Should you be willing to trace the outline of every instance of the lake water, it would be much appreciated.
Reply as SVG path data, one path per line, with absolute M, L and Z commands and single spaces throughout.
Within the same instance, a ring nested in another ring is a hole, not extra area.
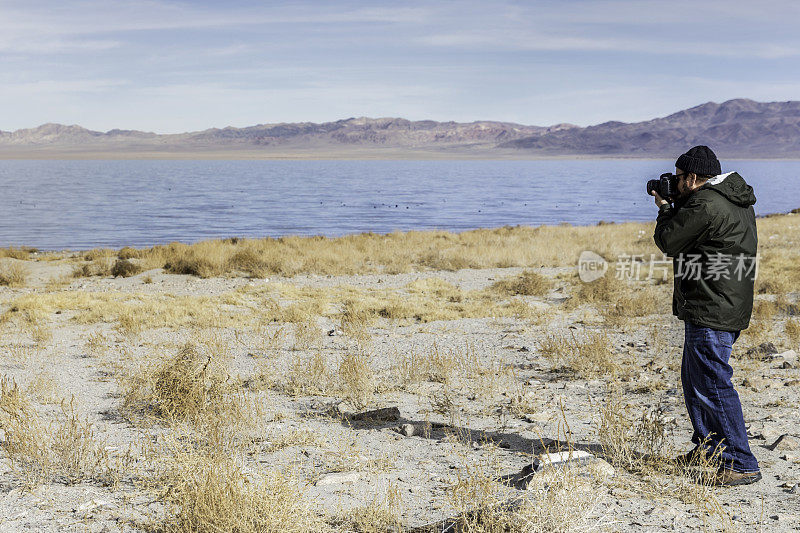
M 370 231 L 445 229 L 453 231 L 508 225 L 573 224 L 594 224 L 600 221 L 647 221 L 655 218 L 656 208 L 644 189 L 646 180 L 675 169 L 673 160 L 411 161 L 52 161 L 0 160 L 0 214 L 0 247 L 25 245 L 45 249 L 85 249 L 95 247 L 143 246 L 175 241 L 189 242 L 218 237 L 243 236 L 322 235 L 331 236 Z M 738 170 L 756 190 L 758 214 L 784 212 L 799 207 L 800 161 L 723 161 L 723 172 Z

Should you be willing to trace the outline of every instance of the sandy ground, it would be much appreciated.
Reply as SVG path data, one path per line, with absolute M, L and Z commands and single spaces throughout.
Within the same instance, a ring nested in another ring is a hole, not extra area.
M 488 317 L 418 323 L 381 319 L 370 328 L 372 363 L 378 376 L 388 372 L 397 355 L 430 350 L 435 344 L 440 351 L 473 349 L 485 368 L 509 367 L 533 409 L 519 417 L 506 408 L 509 399 L 507 386 L 481 382 L 486 392 L 476 392 L 476 381 L 457 381 L 450 386 L 426 381 L 398 390 L 375 393 L 368 408 L 398 407 L 400 418 L 360 422 L 330 415 L 331 410 L 357 411 L 333 394 L 325 396 L 292 396 L 273 388 L 253 394 L 265 409 L 259 429 L 261 442 L 248 457 L 248 469 L 282 468 L 303 479 L 307 498 L 327 513 L 384 500 L 388 489 L 401 494 L 403 522 L 410 527 L 433 523 L 452 515 L 447 492 L 467 466 L 495 460 L 500 474 L 513 479 L 547 443 L 571 438 L 577 448 L 598 452 L 598 404 L 608 397 L 607 378 L 584 379 L 561 372 L 540 352 L 540 342 L 549 332 L 566 332 L 601 327 L 596 311 L 583 308 L 549 314 L 542 324 L 526 319 Z M 733 376 L 741 397 L 754 452 L 762 465 L 763 480 L 751 486 L 713 490 L 721 511 L 711 513 L 664 490 L 647 490 L 648 480 L 617 466 L 613 477 L 594 480 L 598 501 L 587 516 L 588 522 L 613 531 L 718 530 L 720 514 L 734 531 L 788 531 L 800 529 L 800 451 L 766 448 L 785 433 L 799 440 L 800 370 L 774 359 L 738 361 L 742 349 L 736 344 Z M 73 398 L 76 411 L 92 423 L 97 438 L 114 454 L 121 454 L 127 445 L 170 430 L 165 426 L 139 427 L 120 414 L 121 398 L 114 358 L 134 359 L 191 340 L 186 330 L 164 328 L 127 336 L 116 331 L 114 323 L 75 324 L 73 311 L 65 310 L 46 317 L 53 336 L 37 343 L 28 331 L 7 323 L 2 335 L 0 373 L 15 380 L 34 397 L 45 416 L 59 412 L 60 398 Z M 165 513 L 158 499 L 127 476 L 114 488 L 86 481 L 72 485 L 55 481 L 30 488 L 21 483 L 24 472 L 0 451 L 0 531 L 139 531 L 141 525 Z M 690 424 L 683 405 L 678 372 L 683 325 L 665 312 L 609 330 L 616 355 L 632 362 L 633 378 L 622 382 L 623 400 L 643 411 L 660 405 L 675 447 L 689 450 Z M 361 288 L 401 287 L 415 279 L 439 277 L 464 289 L 479 289 L 522 270 L 514 268 L 344 277 L 298 276 L 291 279 L 199 278 L 150 271 L 128 278 L 77 278 L 54 290 L 179 295 L 221 295 L 240 288 L 289 283 L 297 286 L 328 287 L 345 284 Z M 337 320 L 323 316 L 317 322 L 323 333 L 316 350 L 292 350 L 289 339 L 270 355 L 270 365 L 280 374 L 290 368 L 293 361 L 319 351 L 331 366 L 358 343 L 345 335 L 324 333 L 338 328 Z M 71 272 L 69 264 L 30 262 L 32 273 L 26 288 L 0 287 L 0 311 L 5 312 L 20 295 L 44 293 L 46 281 Z M 233 355 L 233 372 L 244 380 L 255 375 L 264 356 L 232 327 L 219 331 Z M 545 297 L 523 297 L 531 306 L 546 309 L 558 306 L 565 296 L 558 287 Z M 274 449 L 268 445 L 284 437 L 311 434 L 314 440 Z M 101 357 L 87 347 L 87 338 L 100 331 L 108 342 Z M 452 404 L 449 411 L 435 408 L 445 389 Z M 404 423 L 414 426 L 411 437 L 397 431 Z M 657 343 L 651 336 L 654 326 L 664 334 Z M 640 386 L 648 382 L 664 383 L 651 389 Z M 551 269 L 549 276 L 569 269 Z

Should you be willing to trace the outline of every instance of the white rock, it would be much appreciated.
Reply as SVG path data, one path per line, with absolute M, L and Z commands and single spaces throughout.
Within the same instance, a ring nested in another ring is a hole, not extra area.
M 407 437 L 409 437 L 413 436 L 415 432 L 415 428 L 413 424 L 407 423 L 402 425 L 398 428 L 400 433 Z
M 97 499 L 93 499 L 89 501 L 82 504 L 77 508 L 77 512 L 81 513 L 86 515 L 98 510 L 112 507 L 114 505 L 110 502 L 105 500 Z
M 591 468 L 597 472 L 601 476 L 605 477 L 610 478 L 615 476 L 616 472 L 615 468 L 610 464 L 604 460 L 598 459 L 591 463 Z
M 585 451 L 576 450 L 542 454 L 533 460 L 533 471 L 537 473 L 550 468 L 560 468 L 567 465 L 574 466 L 585 464 L 594 460 L 595 456 Z
M 353 483 L 359 480 L 361 476 L 361 472 L 349 472 L 345 473 L 336 473 L 328 474 L 320 478 L 315 484 L 317 486 L 323 486 L 348 483 Z

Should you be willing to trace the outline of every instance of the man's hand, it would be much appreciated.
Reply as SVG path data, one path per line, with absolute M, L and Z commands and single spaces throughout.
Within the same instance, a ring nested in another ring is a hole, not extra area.
M 655 203 L 657 207 L 659 207 L 663 205 L 667 205 L 670 203 L 669 202 L 660 196 L 655 190 L 651 190 L 649 193 L 655 197 Z

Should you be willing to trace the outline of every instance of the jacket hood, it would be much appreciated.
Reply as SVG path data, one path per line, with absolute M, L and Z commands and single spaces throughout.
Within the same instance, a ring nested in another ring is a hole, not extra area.
M 717 175 L 711 179 L 701 188 L 714 190 L 736 205 L 747 207 L 756 203 L 756 198 L 752 187 L 746 183 L 744 179 L 736 172 Z

